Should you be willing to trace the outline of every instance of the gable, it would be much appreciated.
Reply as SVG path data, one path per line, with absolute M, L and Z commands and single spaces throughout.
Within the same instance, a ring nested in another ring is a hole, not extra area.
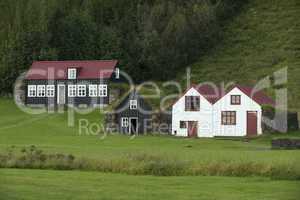
M 275 104 L 275 102 L 262 91 L 257 91 L 256 93 L 252 87 L 240 86 L 235 86 L 230 90 L 216 102 L 216 103 L 223 100 L 223 99 L 228 97 L 229 95 L 233 95 L 237 94 L 242 95 L 247 97 L 257 104 L 261 106 L 262 105 L 270 105 L 274 106 Z
M 239 89 L 236 87 L 234 88 L 228 92 L 220 99 L 214 104 L 214 107 L 221 107 L 224 109 L 231 109 L 233 110 L 241 108 L 254 108 L 256 109 L 261 106 L 260 105 L 247 95 Z M 231 103 L 231 96 L 234 95 L 239 95 L 240 97 L 240 104 L 236 105 Z
M 262 91 L 258 91 L 254 93 L 254 89 L 251 87 L 240 86 L 238 85 L 233 87 L 227 92 L 223 89 L 209 85 L 206 84 L 202 85 L 198 85 L 200 86 L 195 85 L 188 89 L 181 97 L 177 99 L 173 105 L 173 106 L 177 104 L 181 99 L 188 95 L 193 94 L 198 94 L 212 105 L 213 105 L 220 101 L 228 95 L 231 91 L 236 89 L 240 91 L 243 95 L 245 95 L 257 104 L 259 105 L 263 105 L 265 104 L 274 106 L 275 102 Z
M 122 100 L 120 102 L 115 108 L 116 112 L 117 111 L 123 112 L 131 109 L 129 109 L 130 104 L 130 100 L 137 100 L 138 104 L 138 108 L 136 109 L 138 112 L 141 107 L 144 110 L 152 110 L 151 106 L 143 99 L 141 95 L 140 95 L 135 91 L 133 91 L 131 92 L 125 96 L 126 97 Z
M 200 109 L 201 111 L 201 106 L 204 107 L 210 107 L 211 105 L 211 103 L 201 94 L 193 87 L 192 87 L 186 91 L 173 105 L 173 107 L 174 107 L 178 106 L 183 107 L 185 106 L 184 101 L 185 103 L 185 97 L 188 96 L 200 96 Z

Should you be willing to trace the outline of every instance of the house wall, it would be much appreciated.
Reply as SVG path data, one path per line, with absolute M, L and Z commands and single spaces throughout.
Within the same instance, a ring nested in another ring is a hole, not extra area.
M 247 128 L 247 111 L 257 111 L 257 133 L 262 135 L 261 120 L 261 114 L 262 116 L 261 106 L 249 97 L 242 92 L 238 88 L 234 88 L 222 98 L 213 105 L 213 110 L 212 115 L 214 127 L 214 136 L 246 136 Z M 236 125 L 221 125 L 221 111 L 236 111 Z M 231 95 L 241 95 L 241 105 L 231 105 Z
M 66 104 L 69 104 L 77 106 L 81 104 L 92 105 L 107 105 L 109 102 L 109 86 L 108 84 L 109 80 L 107 79 L 103 80 L 95 79 L 90 79 L 88 80 L 26 80 L 25 95 L 25 103 L 28 105 L 57 105 L 57 85 L 61 84 L 66 86 L 65 87 L 65 92 Z M 27 86 L 30 85 L 55 85 L 55 96 L 53 97 L 28 97 L 28 90 Z M 107 95 L 108 93 L 107 97 L 89 97 L 88 94 L 89 91 L 88 86 L 90 84 L 107 84 L 108 86 Z M 71 84 L 80 84 L 85 85 L 87 86 L 86 90 L 87 94 L 85 97 L 68 97 L 68 85 Z
M 212 110 L 212 104 L 205 99 L 202 95 L 200 95 L 198 91 L 193 88 L 191 88 L 188 92 L 175 103 L 172 108 L 172 135 L 181 136 L 188 136 L 188 132 L 186 127 L 185 129 L 180 128 L 180 121 L 198 121 L 198 134 L 197 132 L 198 137 L 213 137 L 213 131 Z M 200 111 L 185 111 L 185 96 L 200 96 Z
M 247 111 L 257 111 L 257 132 L 259 135 L 262 134 L 261 120 L 262 112 L 261 106 L 237 88 L 235 88 L 228 93 L 213 105 L 204 98 L 198 91 L 193 88 L 191 88 L 188 92 L 175 103 L 172 108 L 172 135 L 181 136 L 188 136 L 187 128 L 181 129 L 180 126 L 180 121 L 198 121 L 198 137 L 230 136 L 246 136 L 247 132 Z M 200 111 L 194 112 L 189 112 L 185 111 L 185 96 L 200 96 Z M 222 125 L 221 120 L 221 115 L 222 111 L 236 111 L 236 125 Z M 231 105 L 231 95 L 241 95 L 241 105 Z
M 116 115 L 116 119 L 121 133 L 128 134 L 129 132 L 129 126 L 127 127 L 122 127 L 121 121 L 123 117 L 132 118 L 138 118 L 138 133 L 144 133 L 148 131 L 147 126 L 151 126 L 151 120 L 152 116 L 150 112 L 149 114 L 147 111 L 151 111 L 151 107 L 138 95 L 129 95 L 128 97 L 124 99 L 116 109 L 117 113 Z M 130 105 L 129 104 L 130 100 L 137 100 L 138 102 L 138 109 L 130 109 Z

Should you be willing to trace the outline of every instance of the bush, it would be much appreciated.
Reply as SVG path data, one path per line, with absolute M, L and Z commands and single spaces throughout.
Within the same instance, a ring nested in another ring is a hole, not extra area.
M 144 153 L 130 154 L 127 155 L 123 158 L 111 160 L 94 160 L 82 158 L 76 158 L 70 154 L 47 154 L 33 146 L 19 150 L 18 152 L 15 147 L 9 148 L 6 154 L 0 154 L 0 168 L 14 168 L 37 169 L 70 170 L 82 170 L 106 172 L 119 173 L 124 173 L 134 175 L 176 176 L 195 176 L 199 175 L 212 176 L 235 176 L 239 177 L 252 176 L 260 176 L 269 177 L 277 179 L 283 179 L 300 180 L 300 163 L 289 163 L 285 165 L 260 164 L 252 162 L 215 162 L 193 163 L 162 155 L 153 155 Z

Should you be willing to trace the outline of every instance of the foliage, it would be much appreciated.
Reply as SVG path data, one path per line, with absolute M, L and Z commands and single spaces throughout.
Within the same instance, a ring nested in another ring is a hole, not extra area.
M 9 148 L 5 154 L 0 154 L 0 168 L 42 169 L 67 170 L 82 170 L 106 172 L 123 173 L 137 175 L 173 176 L 207 175 L 212 176 L 235 176 L 239 177 L 254 176 L 260 176 L 292 180 L 300 180 L 300 172 L 299 163 L 293 163 L 293 165 L 283 165 L 261 164 L 253 162 L 243 162 L 239 163 L 229 162 L 220 162 L 211 161 L 199 164 L 199 163 L 186 162 L 173 158 L 142 153 L 142 154 L 137 153 L 128 155 L 122 159 L 116 160 L 94 160 L 83 158 L 78 159 L 71 155 L 45 153 L 34 146 L 31 146 L 27 148 L 22 148 L 19 154 L 14 146 Z
M 299 165 L 300 157 L 300 150 L 271 150 L 271 139 L 284 137 L 291 138 L 300 138 L 299 132 L 279 134 L 264 135 L 258 138 L 252 140 L 246 141 L 240 138 L 230 139 L 208 139 L 204 138 L 194 139 L 150 135 L 144 136 L 138 136 L 134 138 L 122 135 L 103 135 L 101 129 L 97 131 L 97 123 L 100 128 L 103 123 L 103 114 L 96 110 L 87 114 L 80 114 L 78 113 L 74 115 L 74 126 L 68 126 L 68 122 L 72 122 L 73 116 L 68 117 L 67 113 L 62 114 L 58 113 L 48 113 L 32 115 L 25 113 L 18 109 L 14 103 L 9 99 L 0 99 L 0 109 L 3 115 L 0 115 L 0 154 L 6 154 L 6 149 L 13 145 L 15 146 L 15 159 L 19 157 L 20 150 L 31 145 L 38 147 L 38 150 L 42 150 L 43 154 L 52 155 L 61 154 L 66 156 L 72 154 L 75 158 L 71 165 L 73 169 L 92 170 L 106 172 L 119 172 L 133 174 L 176 175 L 203 175 L 210 174 L 232 176 L 236 176 L 257 175 L 270 177 L 271 170 L 282 169 L 284 174 L 287 173 L 286 169 L 292 169 L 295 178 L 298 172 L 294 172 Z M 89 124 L 86 130 L 79 127 L 79 122 L 82 118 Z M 53 168 L 55 161 L 53 161 L 51 165 L 46 163 L 47 168 Z M 245 170 L 243 175 L 244 166 L 249 165 L 249 171 Z M 59 165 L 66 161 L 57 160 Z
M 300 84 L 299 57 L 300 53 L 299 42 L 300 36 L 299 31 L 300 5 L 298 0 L 291 0 L 287 1 L 277 0 L 251 0 L 243 9 L 237 17 L 227 23 L 222 29 L 222 40 L 212 49 L 199 58 L 197 62 L 191 65 L 192 81 L 195 83 L 208 81 L 212 81 L 217 84 L 234 82 L 240 84 L 253 86 L 263 79 L 269 77 L 272 88 L 268 89 L 269 94 L 275 94 L 275 89 L 287 89 L 288 109 L 292 111 L 299 111 L 300 107 Z M 287 82 L 275 81 L 275 77 L 274 72 L 285 68 L 287 68 Z M 179 78 L 183 81 L 182 73 L 178 72 Z M 282 98 L 282 94 L 278 94 L 277 99 Z
M 2 0 L 0 8 L 1 13 L 0 48 L 0 92 L 9 94 L 15 79 L 20 73 L 29 68 L 33 60 L 63 60 L 110 59 L 118 59 L 122 69 L 128 73 L 137 81 L 153 79 L 159 80 L 173 78 L 177 70 L 192 62 L 213 46 L 219 37 L 219 28 L 223 21 L 235 15 L 246 1 L 218 0 L 190 0 L 186 1 L 176 0 L 149 0 L 145 1 L 135 0 L 88 0 L 84 1 L 78 0 L 71 1 L 67 0 Z

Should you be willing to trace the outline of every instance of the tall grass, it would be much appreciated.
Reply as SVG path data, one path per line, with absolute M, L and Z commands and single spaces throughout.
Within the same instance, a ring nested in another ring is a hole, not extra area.
M 14 147 L 9 148 L 7 152 L 3 154 L 0 154 L 0 168 L 50 169 L 59 170 L 80 170 L 95 171 L 117 173 L 124 173 L 134 175 L 176 176 L 195 176 L 199 175 L 210 176 L 235 176 L 239 177 L 252 176 L 258 176 L 269 177 L 277 179 L 300 180 L 300 163 L 296 163 L 281 165 L 275 165 L 268 163 L 259 163 L 240 161 L 242 162 L 228 162 L 222 161 L 195 163 L 189 161 L 185 161 L 164 155 L 154 155 L 142 153 L 132 154 L 127 154 L 121 159 L 110 160 L 108 159 L 99 160 L 80 158 L 76 158 L 72 155 L 58 154 L 47 154 L 33 146 L 21 149 L 21 150 Z

